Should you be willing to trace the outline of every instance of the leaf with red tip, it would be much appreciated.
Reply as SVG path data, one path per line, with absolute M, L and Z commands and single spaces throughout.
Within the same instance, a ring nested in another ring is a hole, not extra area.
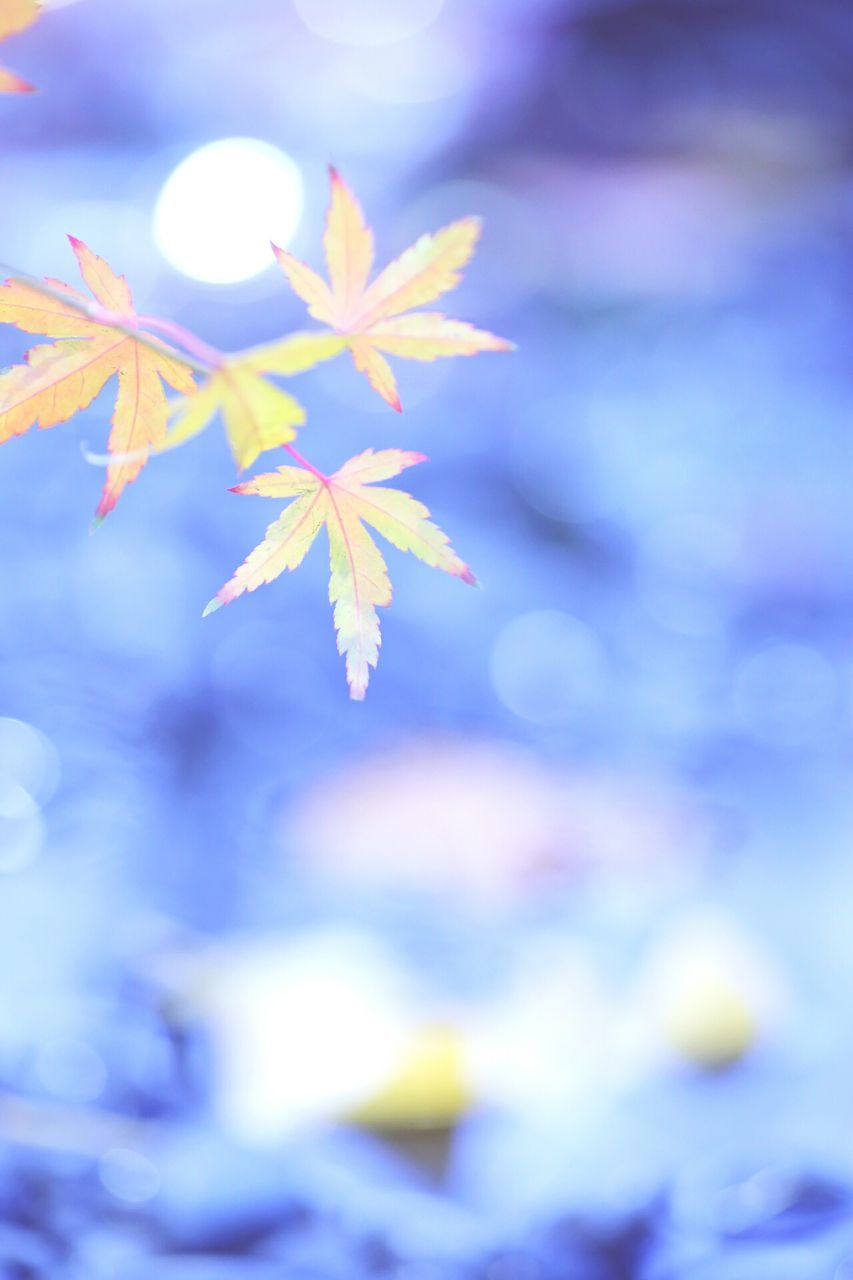
M 385 401 L 399 412 L 401 407 L 394 374 L 382 353 L 419 360 L 510 350 L 512 343 L 437 313 L 411 312 L 456 287 L 476 245 L 481 230 L 478 218 L 464 218 L 433 234 L 423 236 L 368 284 L 373 258 L 373 238 L 357 199 L 335 170 L 331 169 L 331 195 L 324 238 L 329 283 L 296 257 L 276 247 L 275 254 L 292 288 L 307 303 L 310 314 L 345 339 L 356 366 Z
M 324 247 L 332 293 L 335 303 L 334 327 L 345 327 L 356 314 L 373 262 L 374 250 L 373 235 L 365 220 L 361 206 L 335 169 L 330 168 L 331 194 L 324 235 Z
M 402 408 L 395 376 L 388 362 L 367 337 L 359 336 L 351 339 L 350 348 L 355 366 L 358 371 L 365 373 L 370 383 L 383 399 L 397 412 L 401 412 Z
M 24 362 L 0 375 L 0 443 L 24 433 L 36 424 L 44 428 L 64 422 L 91 403 L 111 378 L 117 374 L 118 384 L 107 450 L 117 459 L 108 467 L 106 481 L 96 513 L 100 520 L 112 510 L 124 488 L 141 473 L 150 450 L 160 447 L 166 438 L 168 405 L 162 382 L 185 394 L 195 387 L 192 375 L 177 353 L 164 346 L 156 351 L 128 333 L 93 320 L 79 310 L 98 306 L 132 329 L 137 320 L 128 283 L 82 243 L 70 238 L 83 277 L 96 301 L 49 280 L 50 289 L 68 297 L 68 304 L 20 281 L 10 280 L 0 287 L 0 323 L 11 324 L 26 332 L 42 334 L 59 340 L 30 349 Z
M 373 347 L 387 354 L 420 361 L 430 361 L 449 356 L 472 355 L 487 351 L 500 352 L 511 350 L 512 344 L 486 331 L 480 330 L 465 322 L 450 320 L 440 313 L 412 312 L 408 314 L 379 321 L 370 329 Z
M 481 233 L 481 223 L 478 218 L 468 217 L 453 223 L 436 233 L 422 235 L 417 242 L 384 269 L 366 292 L 361 302 L 360 323 L 367 326 L 435 300 L 458 285 L 462 278 L 461 272 L 472 256 Z
M 38 16 L 39 8 L 36 0 L 0 0 L 0 40 L 23 31 L 33 24 Z M 0 93 L 11 94 L 33 92 L 35 88 L 22 78 L 4 68 L 0 68 Z
M 322 323 L 333 324 L 334 305 L 330 289 L 319 275 L 286 251 L 273 244 L 272 247 L 277 260 L 294 292 L 307 304 L 310 315 Z
M 394 488 L 376 487 L 376 481 L 392 478 L 408 467 L 423 461 L 423 455 L 394 449 L 375 452 L 371 449 L 346 462 L 332 477 L 322 477 L 297 467 L 285 466 L 235 487 L 238 493 L 295 499 L 267 530 L 265 538 L 208 605 L 205 614 L 299 566 L 323 525 L 327 529 L 330 557 L 330 593 L 339 652 L 345 656 L 348 682 L 353 699 L 363 699 L 371 670 L 377 663 L 381 640 L 377 609 L 391 603 L 392 590 L 383 556 L 367 529 L 369 525 L 400 550 L 411 552 L 427 564 L 473 584 L 474 578 L 468 566 L 455 554 L 445 533 L 429 519 L 429 509 L 410 495 Z

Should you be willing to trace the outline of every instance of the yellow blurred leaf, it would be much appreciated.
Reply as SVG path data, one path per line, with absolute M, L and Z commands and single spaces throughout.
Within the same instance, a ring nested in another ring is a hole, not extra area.
M 465 1060 L 464 1045 L 458 1031 L 451 1026 L 439 1025 L 424 1027 L 416 1034 L 408 1052 L 382 1088 L 347 1115 L 347 1119 L 364 1127 L 380 1129 L 443 1127 L 454 1123 L 469 1110 L 474 1100 Z
M 305 422 L 305 410 L 293 396 L 274 385 L 261 375 L 265 373 L 292 376 L 336 355 L 344 346 L 344 341 L 333 334 L 305 332 L 256 347 L 222 361 L 192 393 L 175 402 L 170 409 L 172 425 L 164 444 L 163 449 L 175 447 L 205 429 L 217 414 L 221 415 L 231 450 L 238 467 L 242 470 L 250 466 L 263 451 L 283 445 L 296 438 L 296 428 Z

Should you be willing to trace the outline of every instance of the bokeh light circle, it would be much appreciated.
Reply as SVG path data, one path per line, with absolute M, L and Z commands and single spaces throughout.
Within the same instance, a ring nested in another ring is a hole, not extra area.
M 838 708 L 839 692 L 837 675 L 831 662 L 819 651 L 807 645 L 781 642 L 769 645 L 745 658 L 735 672 L 734 689 L 735 713 L 741 726 L 749 735 L 766 744 L 783 747 L 803 746 L 819 741 L 828 733 Z
M 337 43 L 358 46 L 388 45 L 409 37 L 427 28 L 438 17 L 446 0 L 361 0 L 357 3 L 353 0 L 294 0 L 295 8 L 306 27 L 316 35 Z
M 60 774 L 60 761 L 55 746 L 48 738 L 31 724 L 9 717 L 0 717 L 0 776 L 10 779 L 22 787 L 39 803 L 43 803 L 53 795 L 59 782 Z
M 92 1102 L 100 1096 L 104 1089 L 107 1077 L 106 1067 L 100 1054 L 87 1042 L 71 1037 L 58 1037 L 47 1042 L 39 1048 L 35 1063 L 35 1069 L 39 1082 L 46 1091 L 56 1097 L 75 1102 Z
M 284 247 L 291 241 L 301 218 L 304 194 L 300 169 L 286 153 L 260 140 L 234 136 L 209 143 L 194 151 L 176 166 L 161 189 L 154 213 L 154 235 L 162 255 L 182 274 L 209 284 L 233 284 L 253 278 L 272 264 L 271 240 Z
M 536 724 L 555 727 L 569 724 L 604 695 L 608 682 L 607 660 L 598 639 L 586 625 L 570 615 L 556 610 L 536 610 L 522 615 L 509 622 L 498 635 L 491 656 L 491 676 L 496 693 L 507 708 L 521 718 Z
M 44 824 L 39 805 L 25 788 L 10 778 L 0 776 L 0 873 L 10 873 L 20 871 L 32 864 L 41 855 L 44 839 Z
M 115 1147 L 106 1151 L 100 1160 L 99 1171 L 101 1183 L 108 1192 L 118 1199 L 132 1205 L 142 1204 L 154 1197 L 160 1189 L 161 1179 L 157 1168 L 147 1156 L 132 1148 Z

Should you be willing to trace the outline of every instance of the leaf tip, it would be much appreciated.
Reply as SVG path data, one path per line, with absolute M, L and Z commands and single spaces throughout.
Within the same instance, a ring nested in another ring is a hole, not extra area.
M 482 216 L 478 215 L 468 215 L 461 220 L 461 224 L 468 229 L 471 235 L 471 244 L 470 248 L 472 252 L 478 243 L 483 233 L 484 223 Z
M 465 565 L 462 571 L 458 575 L 462 581 L 469 585 L 479 588 L 481 585 L 469 566 Z
M 223 601 L 218 596 L 214 596 L 205 607 L 202 614 L 202 618 L 206 617 L 215 612 L 222 607 Z
M 330 163 L 328 166 L 328 170 L 330 182 L 334 185 L 343 183 L 338 170 L 334 164 Z
M 105 518 L 109 515 L 116 505 L 117 497 L 110 493 L 107 486 L 104 491 L 100 501 L 96 509 L 90 528 L 90 532 L 94 532 L 103 522 Z

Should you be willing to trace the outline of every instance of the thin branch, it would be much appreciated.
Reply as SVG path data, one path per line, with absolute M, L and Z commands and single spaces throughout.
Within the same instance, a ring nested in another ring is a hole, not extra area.
M 168 337 L 213 369 L 221 367 L 227 360 L 228 356 L 176 322 L 146 315 L 138 317 L 139 323 L 146 328 L 155 330 Z
M 126 334 L 157 353 L 179 361 L 196 372 L 207 375 L 212 367 L 169 346 L 156 337 L 145 333 L 136 326 L 128 322 L 128 318 L 113 315 L 96 304 L 89 304 L 85 299 L 70 295 L 31 275 L 7 264 L 0 262 L 0 273 L 7 274 L 11 280 L 25 285 L 44 295 L 53 299 L 78 312 L 86 319 Z
M 126 334 L 159 354 L 165 354 L 197 372 L 206 376 L 217 370 L 231 358 L 175 322 L 150 316 L 135 316 L 136 324 L 130 323 L 127 316 L 111 312 L 96 303 L 90 304 L 84 298 L 70 295 L 31 275 L 0 261 L 0 272 L 8 275 L 10 280 L 16 281 L 77 311 L 89 321 Z M 109 466 L 124 462 L 132 462 L 166 450 L 145 449 L 126 454 L 91 454 L 84 444 L 83 453 L 86 461 L 94 465 Z M 325 484 L 329 478 L 288 443 L 284 447 L 294 460 Z M 187 350 L 182 351 L 172 348 L 155 336 L 142 331 L 142 325 L 149 329 L 158 329 Z
M 285 443 L 283 447 L 297 463 L 309 471 L 324 484 L 328 483 L 328 477 L 312 464 L 289 443 Z

